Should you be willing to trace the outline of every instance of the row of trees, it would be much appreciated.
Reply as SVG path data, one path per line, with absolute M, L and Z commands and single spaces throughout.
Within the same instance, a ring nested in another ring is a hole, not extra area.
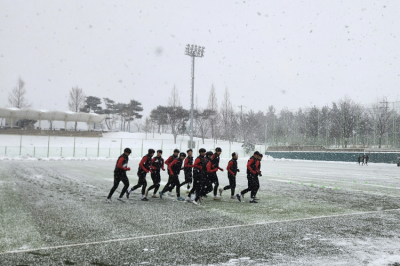
M 272 104 L 265 112 L 252 110 L 244 106 L 233 106 L 227 87 L 219 107 L 215 88 L 212 84 L 206 107 L 201 107 L 196 99 L 193 130 L 194 136 L 202 138 L 203 142 L 205 138 L 213 138 L 216 142 L 220 139 L 231 141 L 238 141 L 247 144 L 290 145 L 304 144 L 315 145 L 330 145 L 334 144 L 346 147 L 350 144 L 367 146 L 376 145 L 380 148 L 384 144 L 394 146 L 399 146 L 399 139 L 400 117 L 395 107 L 384 98 L 369 106 L 358 104 L 348 97 L 343 98 L 329 106 L 300 108 L 296 110 L 283 109 L 278 112 Z M 141 103 L 133 99 L 126 103 L 116 102 L 108 98 L 101 98 L 94 96 L 86 96 L 81 88 L 75 86 L 69 91 L 68 108 L 74 112 L 90 112 L 109 115 L 104 123 L 104 127 L 110 130 L 132 131 L 131 124 L 135 125 L 138 131 L 163 133 L 170 133 L 174 136 L 175 144 L 178 135 L 190 134 L 190 111 L 182 107 L 178 91 L 174 85 L 167 105 L 154 108 L 146 118 L 142 119 L 143 108 Z M 16 86 L 9 94 L 8 100 L 9 106 L 23 109 L 31 106 L 25 99 L 26 90 L 24 81 L 19 79 Z M 19 125 L 23 127 L 37 123 L 33 120 L 19 120 Z M 78 126 L 75 122 L 75 131 Z
M 226 88 L 220 108 L 217 100 L 214 86 L 212 86 L 206 108 L 199 107 L 197 103 L 194 112 L 194 136 L 202 138 L 213 138 L 216 142 L 218 139 L 243 142 L 247 144 L 290 145 L 334 145 L 348 148 L 350 143 L 354 146 L 365 146 L 377 145 L 380 149 L 384 143 L 391 146 L 399 146 L 399 139 L 400 117 L 396 110 L 395 105 L 390 106 L 389 102 L 384 98 L 369 106 L 364 106 L 355 102 L 347 96 L 329 106 L 302 108 L 295 110 L 283 109 L 278 112 L 273 105 L 269 106 L 266 112 L 250 110 L 244 106 L 240 106 L 235 110 L 230 99 L 229 93 Z M 173 134 L 175 139 L 177 135 L 189 134 L 189 111 L 182 108 L 175 86 L 171 93 L 168 106 L 159 106 L 151 111 L 150 116 L 145 119 L 142 130 L 148 133 L 156 129 L 158 133 L 169 132 Z

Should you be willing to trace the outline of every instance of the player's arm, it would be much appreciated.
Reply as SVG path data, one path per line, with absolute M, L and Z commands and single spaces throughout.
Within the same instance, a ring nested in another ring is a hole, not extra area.
M 194 168 L 201 169 L 202 168 L 200 164 L 201 160 L 198 158 L 197 158 L 194 163 L 193 166 Z
M 257 160 L 256 165 L 256 169 L 258 173 L 261 173 L 260 168 L 260 161 Z
M 165 163 L 168 167 L 173 160 L 172 156 L 170 156 L 165 162 Z
M 251 168 L 252 163 L 253 165 L 254 159 L 252 159 L 254 158 L 250 159 L 247 165 L 247 169 L 253 174 L 257 173 Z
M 164 172 L 165 171 L 164 166 L 164 160 L 165 159 L 161 158 L 161 168 Z
M 118 160 L 117 164 L 117 168 L 120 169 L 127 171 L 130 171 L 130 168 L 123 167 L 124 158 L 122 157 Z
M 233 163 L 232 161 L 229 161 L 227 168 L 226 168 L 229 173 L 234 176 L 235 174 L 233 171 L 232 172 L 230 168 L 232 167 Z
M 144 167 L 144 165 L 147 160 L 147 158 L 145 157 L 143 157 L 139 164 L 139 167 L 143 169 L 143 171 L 147 172 L 146 173 L 150 171 L 148 170 Z
M 170 175 L 174 175 L 173 171 L 172 170 L 173 165 L 174 165 L 178 162 L 177 158 L 176 160 L 173 160 L 169 165 L 169 170 L 168 168 Z
M 217 171 L 218 169 L 219 168 L 212 169 L 212 164 L 210 160 L 207 164 L 207 172 L 212 173 Z

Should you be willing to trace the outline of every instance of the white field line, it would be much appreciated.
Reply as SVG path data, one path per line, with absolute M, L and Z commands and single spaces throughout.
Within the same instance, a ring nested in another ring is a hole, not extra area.
M 400 211 L 400 209 L 390 209 L 388 210 L 376 211 L 360 212 L 354 213 L 333 215 L 312 217 L 308 218 L 286 220 L 266 222 L 262 222 L 250 224 L 244 224 L 228 226 L 209 228 L 191 230 L 159 234 L 133 237 L 114 239 L 99 241 L 70 244 L 56 246 L 37 248 L 33 249 L 17 250 L 1 252 L 0 255 L 31 252 L 36 251 L 54 249 L 83 246 L 108 243 L 125 241 L 158 237 L 184 234 L 202 232 L 216 230 L 237 228 L 244 227 L 282 223 L 290 222 L 303 221 L 328 218 L 341 217 L 355 215 L 371 214 L 376 213 L 383 212 Z

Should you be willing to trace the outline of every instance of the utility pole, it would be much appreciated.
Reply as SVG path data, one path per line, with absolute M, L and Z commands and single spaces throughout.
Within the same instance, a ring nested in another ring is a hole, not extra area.
M 195 61 L 195 57 L 203 57 L 204 55 L 204 51 L 205 47 L 203 45 L 203 47 L 195 45 L 191 45 L 187 44 L 185 51 L 185 55 L 189 55 L 192 59 L 191 74 L 191 109 L 190 130 L 190 149 L 193 149 L 193 127 L 194 107 L 194 81 Z

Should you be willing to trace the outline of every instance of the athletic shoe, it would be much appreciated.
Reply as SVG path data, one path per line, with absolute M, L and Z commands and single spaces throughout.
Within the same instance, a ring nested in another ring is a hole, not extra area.
M 123 202 L 124 202 L 122 198 L 118 198 L 117 200 Z
M 236 199 L 236 197 L 235 196 L 231 196 L 231 199 Z
M 112 200 L 107 198 L 106 201 L 107 203 L 111 203 L 112 201 Z
M 158 197 L 155 193 L 154 195 L 153 193 L 152 198 L 158 198 Z
M 145 197 L 140 200 L 144 201 L 148 201 L 149 200 Z
M 186 200 L 187 202 L 191 202 L 192 201 L 190 197 L 187 197 Z
M 160 199 L 162 199 L 163 194 L 160 190 L 159 195 L 160 195 Z
M 145 197 L 149 196 L 148 195 L 148 188 L 145 192 Z
M 222 197 L 222 195 L 223 189 L 221 188 L 219 189 L 220 197 Z
M 236 196 L 239 201 L 241 202 L 241 197 L 238 193 Z
M 250 203 L 259 203 L 257 201 L 253 200 L 254 201 L 250 201 Z
M 192 201 L 192 203 L 196 205 L 200 205 L 201 204 L 195 201 Z
M 129 199 L 129 196 L 130 194 L 127 190 L 126 192 L 126 198 Z
M 177 200 L 178 201 L 184 201 L 186 200 L 182 197 L 178 197 Z
M 255 197 L 254 200 L 259 200 L 259 198 Z
M 173 193 L 169 192 L 168 191 L 168 196 L 174 197 L 173 196 L 175 195 Z
M 220 200 L 220 198 L 216 196 L 215 195 L 214 200 Z

